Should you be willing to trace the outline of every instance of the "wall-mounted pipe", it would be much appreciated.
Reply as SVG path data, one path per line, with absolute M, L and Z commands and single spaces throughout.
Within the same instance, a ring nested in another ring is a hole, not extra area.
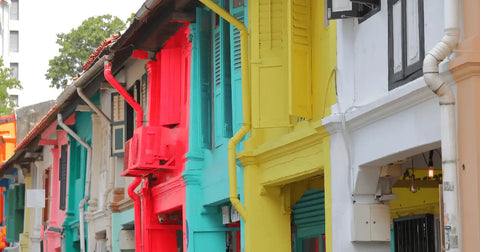
M 84 197 L 80 202 L 78 206 L 79 210 L 80 237 L 80 251 L 85 252 L 85 234 L 84 213 L 84 207 L 89 198 L 90 190 L 90 184 L 91 180 L 90 176 L 91 160 L 91 154 L 92 150 L 91 146 L 87 143 L 71 129 L 66 125 L 64 124 L 63 119 L 61 113 L 58 113 L 57 116 L 58 125 L 70 135 L 83 146 L 87 149 L 87 158 L 86 177 Z
M 105 113 L 99 108 L 83 93 L 83 89 L 79 87 L 76 88 L 78 89 L 76 89 L 79 96 L 92 110 L 96 112 L 96 114 L 100 116 L 103 120 L 109 124 L 111 123 L 111 121 Z
M 104 202 L 103 211 L 108 213 L 107 214 L 107 231 L 106 229 L 107 235 L 107 251 L 112 251 L 112 223 L 111 216 L 112 216 L 111 212 L 108 207 L 109 203 L 109 196 L 111 192 L 113 192 L 114 188 L 115 176 L 115 157 L 110 157 L 110 181 L 108 182 L 108 186 L 104 194 Z
M 459 4 L 458 0 L 444 0 L 445 29 L 443 38 L 435 46 L 425 57 L 423 64 L 423 68 L 424 78 L 427 85 L 439 98 L 441 114 L 441 139 L 443 186 L 444 222 L 445 248 L 448 251 L 462 251 L 461 240 L 461 220 L 459 212 L 459 205 L 457 175 L 457 156 L 456 147 L 457 143 L 456 134 L 455 95 L 453 91 L 446 81 L 440 75 L 438 66 L 446 57 L 452 53 L 458 42 L 460 33 L 459 24 Z
M 143 111 L 142 107 L 138 104 L 114 77 L 111 72 L 112 68 L 112 66 L 111 62 L 107 61 L 105 61 L 104 66 L 104 75 L 106 79 L 122 96 L 132 108 L 136 111 L 137 115 L 136 114 L 137 120 L 137 127 L 141 127 L 143 124 Z
M 142 227 L 141 201 L 140 197 L 135 191 L 135 189 L 139 186 L 142 181 L 141 177 L 136 177 L 132 183 L 128 186 L 128 190 L 127 191 L 129 196 L 134 202 L 134 211 L 135 233 L 135 251 L 143 251 Z
M 229 197 L 231 202 L 245 222 L 247 221 L 247 212 L 245 207 L 239 199 L 237 189 L 236 157 L 236 146 L 241 139 L 248 133 L 251 127 L 251 123 L 250 80 L 249 71 L 248 48 L 248 31 L 244 23 L 243 23 L 219 6 L 211 0 L 198 0 L 240 31 L 241 55 L 241 66 L 242 88 L 242 99 L 243 121 L 241 129 L 229 140 L 228 147 L 229 184 Z

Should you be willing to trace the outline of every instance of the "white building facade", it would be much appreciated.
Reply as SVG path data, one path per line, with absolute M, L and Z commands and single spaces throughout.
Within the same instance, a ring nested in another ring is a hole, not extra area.
M 401 239 L 402 230 L 397 230 L 395 224 L 418 218 L 427 218 L 432 229 L 426 234 L 435 239 L 427 246 L 434 246 L 433 250 L 421 251 L 440 251 L 439 199 L 438 186 L 441 182 L 440 139 L 440 107 L 437 96 L 427 87 L 423 78 L 422 67 L 424 55 L 443 37 L 443 0 L 381 0 L 379 5 L 362 18 L 338 18 L 337 23 L 337 80 L 336 85 L 338 102 L 332 108 L 332 114 L 322 121 L 331 135 L 332 233 L 332 251 L 408 251 L 395 248 L 395 240 Z M 449 81 L 449 85 L 455 86 L 447 65 L 443 62 L 440 66 L 441 75 Z M 429 163 L 433 163 L 435 177 L 429 178 L 427 174 Z

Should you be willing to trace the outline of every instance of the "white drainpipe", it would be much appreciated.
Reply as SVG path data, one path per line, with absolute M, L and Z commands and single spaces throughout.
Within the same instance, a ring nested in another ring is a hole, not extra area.
M 427 85 L 439 98 L 441 114 L 441 142 L 442 156 L 443 188 L 444 222 L 445 247 L 446 251 L 462 251 L 461 240 L 461 223 L 458 192 L 457 173 L 457 154 L 456 147 L 457 143 L 456 134 L 455 95 L 453 91 L 446 81 L 439 75 L 439 63 L 452 53 L 458 42 L 460 33 L 459 24 L 459 0 L 444 0 L 445 29 L 443 38 L 436 45 L 425 57 L 423 64 L 423 68 L 424 78 Z
M 62 115 L 57 113 L 57 119 L 59 126 L 69 134 L 87 149 L 87 159 L 86 176 L 85 189 L 84 198 L 80 201 L 79 206 L 79 213 L 80 235 L 80 251 L 85 252 L 85 237 L 84 216 L 84 207 L 89 198 L 90 190 L 90 185 L 91 177 L 90 179 L 91 158 L 91 154 L 92 150 L 91 146 L 87 143 L 71 129 L 63 123 Z

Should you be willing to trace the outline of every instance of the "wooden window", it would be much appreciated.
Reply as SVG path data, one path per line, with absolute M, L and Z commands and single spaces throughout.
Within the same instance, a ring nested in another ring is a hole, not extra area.
M 161 102 L 160 111 L 160 124 L 169 127 L 174 127 L 180 123 L 181 113 L 182 113 L 181 109 L 182 71 L 183 48 L 176 47 L 174 48 L 165 48 L 161 50 L 161 77 L 160 98 Z
M 310 119 L 312 116 L 312 51 L 311 39 L 312 28 L 311 19 L 311 0 L 297 0 L 292 5 L 291 18 L 292 32 L 291 41 L 292 52 L 291 56 L 292 60 L 291 65 L 291 76 L 289 92 L 290 94 L 290 114 L 293 116 Z
M 45 191 L 45 207 L 43 210 L 43 221 L 46 222 L 49 220 L 50 206 L 50 194 L 51 174 L 51 169 L 50 167 L 46 169 L 45 168 L 43 175 L 43 187 Z
M 239 107 L 238 104 L 242 104 L 241 95 L 242 86 L 241 63 L 241 43 L 240 34 L 239 30 L 232 25 L 230 25 L 230 50 L 231 60 L 230 64 L 231 72 L 231 82 L 232 104 L 232 129 L 234 124 L 237 126 L 231 132 L 238 130 L 242 121 L 243 123 L 243 115 L 241 109 L 234 109 Z M 247 19 L 247 7 L 245 4 L 244 0 L 232 0 L 230 11 L 231 14 L 240 21 L 245 23 Z
M 111 129 L 111 156 L 123 156 L 124 152 L 125 130 L 125 103 L 123 97 L 118 93 L 112 93 L 111 98 L 111 116 L 112 120 Z
M 65 210 L 66 208 L 66 203 L 67 183 L 67 170 L 68 162 L 67 164 L 68 156 L 67 158 L 68 152 L 68 145 L 62 145 L 61 148 L 61 154 L 59 162 L 59 172 L 60 190 L 60 194 L 59 209 L 61 210 Z
M 232 136 L 232 108 L 231 85 L 230 52 L 230 28 L 228 23 L 221 18 L 217 27 L 216 14 L 213 14 L 214 24 L 212 32 L 212 64 L 213 105 L 214 146 L 217 147 L 222 143 L 223 138 Z M 228 0 L 220 2 L 222 8 L 228 7 Z
M 422 76 L 422 65 L 425 54 L 424 41 L 424 11 L 423 0 L 388 0 L 388 51 L 389 55 L 388 59 L 389 67 L 389 90 L 393 89 Z
M 201 9 L 197 9 L 197 19 L 194 37 L 194 55 L 197 64 L 192 64 L 192 68 L 196 69 L 196 75 L 191 77 L 195 78 L 198 83 L 201 94 L 200 101 L 200 114 L 199 118 L 200 122 L 201 132 L 200 136 L 201 146 L 206 149 L 212 149 L 212 90 L 211 82 L 212 84 L 211 71 L 212 67 L 211 60 L 212 56 L 210 38 L 211 38 L 212 26 L 210 19 L 211 15 L 209 11 Z

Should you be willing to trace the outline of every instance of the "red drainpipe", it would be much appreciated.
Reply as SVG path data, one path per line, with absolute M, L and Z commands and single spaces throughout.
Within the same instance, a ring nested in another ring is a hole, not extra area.
M 104 75 L 106 79 L 122 96 L 132 108 L 136 111 L 137 115 L 137 128 L 143 126 L 143 110 L 140 105 L 136 102 L 122 86 L 114 77 L 111 73 L 112 64 L 108 61 L 105 61 L 104 66 Z
M 135 251 L 143 251 L 142 231 L 141 202 L 140 196 L 134 191 L 140 184 L 142 180 L 139 176 L 128 186 L 128 194 L 130 198 L 134 201 L 135 229 L 135 239 L 136 243 L 135 247 Z M 108 61 L 105 61 L 104 68 L 104 75 L 106 79 L 122 96 L 130 105 L 137 113 L 137 128 L 143 126 L 143 110 L 139 104 L 134 100 L 122 86 L 114 77 L 111 73 L 112 64 Z
M 132 183 L 128 186 L 128 194 L 130 198 L 134 201 L 134 205 L 135 225 L 135 251 L 143 251 L 142 227 L 141 222 L 142 222 L 141 217 L 141 203 L 140 196 L 134 191 L 142 181 L 141 177 L 136 177 Z

